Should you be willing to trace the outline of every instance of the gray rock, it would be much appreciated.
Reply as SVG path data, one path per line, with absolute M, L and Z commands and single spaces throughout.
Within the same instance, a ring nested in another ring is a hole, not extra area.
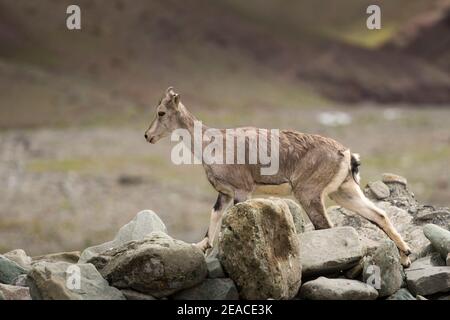
M 349 279 L 356 279 L 363 275 L 362 274 L 364 267 L 364 265 L 366 258 L 367 257 L 363 257 L 355 266 L 349 269 L 345 272 L 345 277 Z
M 24 287 L 8 285 L 4 284 L 0 284 L 0 292 L 3 296 L 3 300 L 31 300 L 29 289 Z
M 24 250 L 20 249 L 16 249 L 16 250 L 11 251 L 4 254 L 3 256 L 15 262 L 20 266 L 25 269 L 29 269 L 31 266 L 32 259 L 26 254 Z
M 307 282 L 303 284 L 300 290 L 300 297 L 305 299 L 316 300 L 375 300 L 378 296 L 378 292 L 374 288 L 367 284 L 356 280 L 342 279 L 329 279 L 324 277 L 320 277 L 312 281 Z
M 121 290 L 121 291 L 123 295 L 124 295 L 127 300 L 159 300 L 154 297 L 153 296 L 142 293 L 139 292 L 134 290 L 128 289 L 125 289 Z
M 322 275 L 329 273 L 348 269 L 357 264 L 364 254 L 363 249 L 355 229 L 351 227 L 337 227 L 335 228 L 306 232 L 300 235 L 301 250 L 300 259 L 302 266 L 303 276 Z
M 404 274 L 403 272 L 403 268 L 400 262 L 400 256 L 397 247 L 393 242 L 389 240 L 381 244 L 373 254 L 365 259 L 363 274 L 363 281 L 368 284 L 371 279 L 375 282 L 379 281 L 380 288 L 376 287 L 380 297 L 390 296 L 400 289 L 403 283 Z M 379 279 L 373 278 L 379 276 Z
M 29 286 L 27 284 L 27 276 L 26 274 L 22 274 L 15 278 L 15 279 L 12 284 L 12 285 L 16 286 L 25 287 Z
M 403 288 L 401 289 L 400 289 L 389 297 L 388 296 L 387 300 L 416 300 L 416 299 L 407 289 Z
M 445 262 L 437 252 L 434 252 L 427 256 L 419 259 L 415 260 L 410 267 L 410 269 L 422 269 L 439 266 L 445 266 Z
M 5 300 L 6 300 L 6 298 L 2 292 L 0 292 L 0 301 Z
M 108 283 L 95 268 L 92 264 L 72 264 L 64 262 L 48 262 L 42 261 L 34 264 L 28 275 L 27 282 L 30 289 L 31 298 L 38 300 L 121 300 L 125 299 L 123 295 L 119 290 L 108 285 Z
M 26 274 L 27 270 L 15 262 L 9 259 L 2 255 L 0 255 L 0 283 L 7 284 L 12 284 L 17 277 L 22 274 Z
M 450 251 L 450 231 L 444 229 L 436 225 L 432 224 L 428 224 L 424 226 L 423 231 L 425 235 L 429 240 L 436 251 L 439 252 L 442 258 L 446 259 Z
M 129 223 L 120 228 L 120 229 L 113 240 L 99 245 L 87 248 L 82 253 L 79 262 L 83 263 L 102 252 L 112 248 L 118 247 L 132 240 L 141 240 L 145 238 L 145 236 L 155 231 L 167 233 L 166 227 L 157 214 L 150 210 L 142 210 Z
M 428 207 L 422 206 L 415 215 L 415 220 L 419 223 L 430 223 L 438 225 L 443 227 L 447 229 L 450 228 L 450 211 L 445 209 L 436 210 L 432 207 Z
M 377 181 L 373 182 L 368 183 L 368 187 L 372 193 L 374 197 L 378 200 L 382 200 L 388 198 L 390 195 L 390 190 L 388 186 L 384 183 L 381 181 Z
M 405 270 L 407 281 L 407 285 L 410 290 L 415 294 L 424 295 L 429 295 L 440 292 L 445 292 L 450 291 L 450 267 L 442 267 L 416 268 L 412 264 L 411 267 Z
M 288 206 L 284 201 L 265 199 L 251 199 L 228 209 L 223 220 L 221 232 L 219 236 L 219 260 L 231 279 L 236 283 L 240 296 L 245 299 L 289 299 L 294 297 L 297 293 L 301 283 L 301 270 L 299 238 Z
M 450 252 L 447 256 L 446 261 L 446 265 L 449 266 L 450 266 Z
M 167 296 L 183 289 L 197 285 L 204 280 L 207 274 L 207 268 L 203 252 L 193 245 L 179 240 L 175 240 L 163 232 L 153 232 L 141 241 L 131 241 L 119 247 L 104 252 L 88 261 L 94 264 L 105 279 L 115 287 L 123 289 L 132 289 L 159 298 Z
M 213 256 L 214 257 L 207 257 L 206 260 L 207 267 L 208 273 L 208 278 L 225 278 L 225 274 L 222 266 L 218 258 Z
M 394 226 L 411 248 L 412 252 L 410 259 L 414 260 L 421 255 L 423 250 L 429 245 L 429 241 L 423 233 L 422 226 L 413 223 L 413 216 L 403 209 L 393 206 L 388 202 L 375 202 L 377 206 L 384 210 Z M 348 210 L 334 206 L 327 210 L 330 218 L 333 222 L 335 226 L 350 226 L 355 228 L 363 244 L 368 250 L 373 252 L 373 250 L 386 240 L 390 240 L 387 236 L 378 226 L 364 218 Z
M 221 279 L 207 279 L 203 282 L 196 286 L 182 291 L 175 294 L 173 297 L 176 300 L 237 300 L 239 296 L 237 289 L 234 283 L 231 279 L 227 278 Z
M 59 262 L 76 263 L 79 261 L 80 257 L 80 252 L 78 251 L 74 251 L 70 252 L 63 252 L 55 253 L 44 255 L 33 257 L 33 262 L 40 261 L 55 262 Z
M 398 183 L 406 186 L 407 184 L 407 179 L 401 176 L 395 174 L 389 173 L 383 173 L 382 176 L 382 182 L 387 183 Z
M 437 300 L 441 300 L 450 301 L 450 295 L 442 295 L 438 297 Z
M 281 200 L 285 202 L 288 206 L 293 218 L 297 234 L 299 234 L 307 231 L 311 231 L 315 230 L 315 228 L 311 221 L 310 222 L 309 218 L 301 207 L 294 201 L 290 199 L 287 199 L 273 198 L 272 197 L 268 199 L 275 200 Z

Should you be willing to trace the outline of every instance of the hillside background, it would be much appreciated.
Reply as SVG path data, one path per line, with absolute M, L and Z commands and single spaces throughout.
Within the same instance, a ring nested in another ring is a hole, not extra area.
M 171 144 L 167 139 L 153 146 L 145 142 L 143 134 L 153 117 L 154 107 L 166 88 L 172 84 L 181 95 L 183 103 L 208 125 L 219 127 L 254 126 L 291 129 L 331 136 L 362 155 L 363 184 L 376 179 L 384 172 L 393 172 L 407 177 L 413 190 L 421 201 L 440 206 L 450 206 L 450 1 L 424 0 L 367 1 L 363 0 L 269 0 L 265 1 L 249 0 L 184 1 L 166 0 L 103 1 L 0 0 L 0 252 L 20 247 L 35 255 L 53 251 L 76 250 L 110 239 L 117 229 L 142 209 L 153 209 L 166 222 L 171 235 L 187 241 L 199 241 L 205 232 L 209 221 L 209 213 L 217 195 L 205 179 L 201 166 L 175 166 L 170 161 Z M 82 9 L 82 31 L 70 31 L 65 28 L 66 7 L 75 2 Z M 366 9 L 369 4 L 380 4 L 382 11 L 382 30 L 366 29 Z

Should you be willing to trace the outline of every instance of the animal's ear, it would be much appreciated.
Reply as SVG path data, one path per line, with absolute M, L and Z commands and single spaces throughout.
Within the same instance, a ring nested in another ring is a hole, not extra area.
M 180 101 L 180 95 L 176 93 L 175 93 L 172 98 L 173 102 L 174 102 L 175 106 L 179 106 L 178 105 Z
M 178 106 L 179 100 L 180 102 L 180 96 L 179 94 L 174 92 L 173 87 L 169 87 L 166 91 L 167 95 L 174 103 L 175 107 Z
M 173 87 L 171 86 L 169 86 L 166 91 L 166 94 L 169 96 L 174 93 Z

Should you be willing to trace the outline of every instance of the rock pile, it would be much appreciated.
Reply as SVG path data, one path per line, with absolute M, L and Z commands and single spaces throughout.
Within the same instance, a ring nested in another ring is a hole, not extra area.
M 206 257 L 196 246 L 170 237 L 164 224 L 154 212 L 147 210 L 139 212 L 134 219 L 120 229 L 112 241 L 77 252 L 66 252 L 30 257 L 21 248 L 0 255 L 0 300 L 61 299 L 81 300 L 86 299 L 144 300 L 171 299 L 195 300 L 200 299 L 331 299 L 335 300 L 356 299 L 420 300 L 425 299 L 450 299 L 450 213 L 447 208 L 438 208 L 419 204 L 408 187 L 406 179 L 392 174 L 384 174 L 382 180 L 369 183 L 364 191 L 377 205 L 386 211 L 392 222 L 412 249 L 411 266 L 406 269 L 402 267 L 398 250 L 392 241 L 376 226 L 358 215 L 339 207 L 329 207 L 328 214 L 336 227 L 325 230 L 316 230 L 300 206 L 290 199 L 252 199 L 228 208 L 222 223 L 218 244 Z

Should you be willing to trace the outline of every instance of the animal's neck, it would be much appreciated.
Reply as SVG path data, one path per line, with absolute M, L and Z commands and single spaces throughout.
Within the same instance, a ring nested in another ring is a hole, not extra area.
M 180 117 L 179 119 L 181 128 L 188 130 L 192 138 L 191 145 L 191 150 L 193 153 L 194 149 L 194 140 L 196 136 L 195 127 L 196 126 L 198 127 L 201 123 L 201 136 L 203 137 L 204 132 L 209 128 L 209 127 L 205 125 L 199 120 L 181 103 L 179 104 L 180 112 Z M 202 149 L 204 149 L 206 142 L 202 140 Z

